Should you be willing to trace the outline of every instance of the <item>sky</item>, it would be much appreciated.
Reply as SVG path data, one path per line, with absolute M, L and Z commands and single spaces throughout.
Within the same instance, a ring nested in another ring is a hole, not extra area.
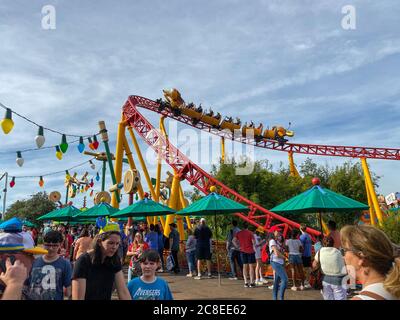
M 105 120 L 109 133 L 111 150 L 115 151 L 116 132 L 123 105 L 129 95 L 140 95 L 154 100 L 162 96 L 162 88 L 178 88 L 186 102 L 192 101 L 225 115 L 239 116 L 243 121 L 263 122 L 264 126 L 282 125 L 287 127 L 290 121 L 295 136 L 290 140 L 295 143 L 399 148 L 400 134 L 400 75 L 398 71 L 400 66 L 400 3 L 396 0 L 379 1 L 325 0 L 256 0 L 249 2 L 233 0 L 201 1 L 86 1 L 40 1 L 4 0 L 0 3 L 0 102 L 42 126 L 73 135 L 92 135 L 98 132 L 98 120 Z M 8 136 L 0 132 L 0 173 L 8 172 L 10 176 L 38 176 L 67 169 L 88 160 L 88 156 L 79 153 L 75 144 L 71 144 L 62 161 L 57 160 L 53 148 L 23 153 L 24 164 L 21 168 L 15 163 L 16 151 L 35 148 L 36 126 L 14 116 L 15 127 Z M 207 172 L 220 156 L 218 139 L 173 121 L 166 121 L 167 129 L 179 133 L 170 139 Z M 45 187 L 39 188 L 38 178 L 17 178 L 15 188 L 8 188 L 6 206 L 40 191 L 65 193 L 63 173 L 44 177 Z M 386 195 L 399 190 L 399 161 L 370 159 L 367 164 L 380 178 L 377 192 Z M 254 152 L 255 160 L 267 159 L 274 165 L 287 164 L 287 153 L 257 148 Z M 315 162 L 333 167 L 344 163 L 348 158 L 309 156 Z M 139 139 L 151 176 L 155 176 L 154 153 Z M 343 29 L 343 21 L 349 13 L 342 8 L 349 5 L 355 9 L 355 29 Z M 43 7 L 51 5 L 55 10 L 55 29 L 43 29 L 43 21 L 48 23 L 48 11 L 42 12 Z M 95 171 L 87 164 L 74 170 L 80 177 L 87 170 L 91 179 L 98 172 L 100 163 L 96 162 Z M 60 135 L 45 130 L 46 146 L 60 144 Z M 145 110 L 143 113 L 154 126 L 158 125 L 158 115 Z M 300 165 L 308 156 L 294 154 L 295 162 Z M 238 148 L 248 155 L 246 147 L 228 144 L 226 149 Z M 84 193 L 71 200 L 81 207 Z M 87 193 L 87 206 L 94 205 Z M 99 191 L 100 183 L 95 181 L 95 191 Z M 184 190 L 191 190 L 190 185 L 183 183 Z M 107 175 L 107 186 L 111 186 L 111 178 Z M 172 170 L 164 165 L 163 172 Z M 128 198 L 123 196 L 123 206 Z

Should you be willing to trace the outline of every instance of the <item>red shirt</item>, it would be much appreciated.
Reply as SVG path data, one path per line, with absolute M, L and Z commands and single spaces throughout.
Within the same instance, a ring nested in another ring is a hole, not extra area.
M 239 231 L 236 235 L 236 237 L 239 241 L 240 247 L 240 251 L 245 253 L 250 254 L 255 253 L 253 245 L 254 236 L 253 232 L 250 231 L 246 229 Z

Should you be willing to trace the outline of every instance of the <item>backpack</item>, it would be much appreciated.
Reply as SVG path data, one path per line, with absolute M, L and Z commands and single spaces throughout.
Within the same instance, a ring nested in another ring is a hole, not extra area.
M 166 267 L 168 271 L 172 271 L 174 269 L 175 263 L 174 259 L 172 255 L 173 254 L 169 254 L 166 260 Z
M 263 263 L 270 264 L 271 254 L 269 250 L 269 244 L 268 242 L 262 247 L 261 252 L 261 259 Z

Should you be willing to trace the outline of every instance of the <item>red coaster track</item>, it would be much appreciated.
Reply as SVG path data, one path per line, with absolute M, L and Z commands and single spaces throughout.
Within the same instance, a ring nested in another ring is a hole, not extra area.
M 146 142 L 150 146 L 178 173 L 181 179 L 186 179 L 190 184 L 194 186 L 205 194 L 209 194 L 209 188 L 213 185 L 218 187 L 219 193 L 243 204 L 247 206 L 250 210 L 247 215 L 237 213 L 236 215 L 257 227 L 261 227 L 268 231 L 272 225 L 281 225 L 284 229 L 284 237 L 290 229 L 294 228 L 298 229 L 301 226 L 297 223 L 272 212 L 252 202 L 226 186 L 192 162 L 174 146 L 157 130 L 156 130 L 136 108 L 141 107 L 152 111 L 194 127 L 228 139 L 243 143 L 251 144 L 258 147 L 288 152 L 330 156 L 351 157 L 359 157 L 394 160 L 400 160 L 400 149 L 376 148 L 336 146 L 316 145 L 311 145 L 287 143 L 282 146 L 273 140 L 264 139 L 258 140 L 233 136 L 231 132 L 219 130 L 206 123 L 200 121 L 194 125 L 191 118 L 182 114 L 178 115 L 166 109 L 159 111 L 159 104 L 149 99 L 138 96 L 130 96 L 123 107 L 123 114 L 130 126 L 134 128 L 137 132 Z M 320 234 L 320 232 L 309 227 L 307 230 L 313 237 Z

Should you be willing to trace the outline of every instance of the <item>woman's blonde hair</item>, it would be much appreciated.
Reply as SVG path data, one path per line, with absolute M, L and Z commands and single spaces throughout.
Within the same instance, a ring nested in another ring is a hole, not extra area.
M 400 298 L 400 258 L 393 245 L 390 240 L 384 232 L 372 226 L 365 225 L 359 226 L 351 226 L 350 225 L 342 228 L 340 232 L 342 245 L 344 245 L 349 248 L 352 252 L 364 260 L 363 266 L 372 268 L 377 272 L 385 276 L 385 279 L 383 284 L 385 289 L 395 297 Z

